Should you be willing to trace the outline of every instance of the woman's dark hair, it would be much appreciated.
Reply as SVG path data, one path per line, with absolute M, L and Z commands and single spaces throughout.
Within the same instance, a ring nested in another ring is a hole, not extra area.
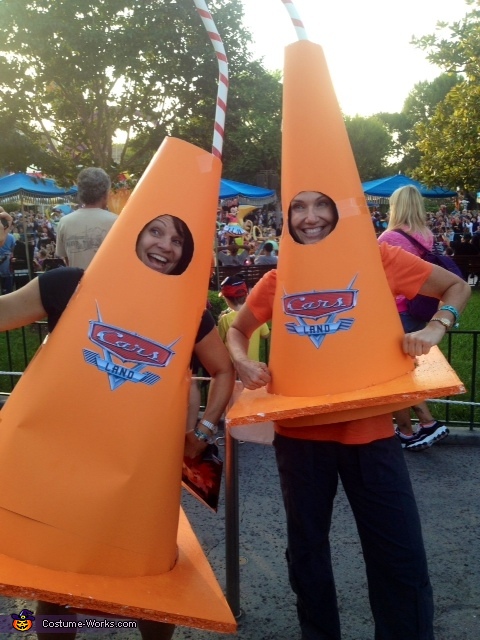
M 182 256 L 175 268 L 169 275 L 180 275 L 186 270 L 193 257 L 194 245 L 193 237 L 186 223 L 178 217 L 171 215 L 174 226 L 177 232 L 183 238 Z
M 294 241 L 299 244 L 303 244 L 297 236 L 292 227 L 291 222 L 291 213 L 292 207 L 291 202 L 288 209 L 288 228 L 290 235 Z M 322 192 L 314 191 L 316 193 L 323 196 L 327 199 L 335 214 L 336 218 L 335 222 L 332 228 L 332 232 L 338 222 L 339 214 L 335 203 L 329 196 Z M 300 194 L 298 194 L 291 200 L 293 201 Z
M 163 214 L 153 219 L 160 218 L 166 215 L 171 218 L 176 231 L 179 234 L 183 241 L 182 251 L 182 255 L 178 263 L 172 271 L 167 275 L 180 275 L 186 270 L 192 260 L 194 249 L 194 244 L 193 237 L 186 223 L 176 216 L 170 214 Z M 138 237 L 140 237 L 144 230 L 153 220 L 147 223 L 140 233 Z

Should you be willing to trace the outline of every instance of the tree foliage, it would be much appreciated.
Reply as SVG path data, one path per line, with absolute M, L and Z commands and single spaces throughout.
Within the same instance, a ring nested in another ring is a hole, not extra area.
M 392 137 L 393 154 L 398 160 L 392 164 L 392 171 L 410 174 L 418 167 L 421 155 L 418 146 L 419 138 L 417 128 L 419 124 L 428 122 L 435 112 L 437 105 L 443 101 L 448 93 L 459 81 L 459 76 L 443 73 L 431 82 L 426 81 L 417 83 L 407 97 L 405 101 L 401 112 L 394 114 L 382 113 L 376 114 L 385 124 Z
M 3 0 L 0 4 L 0 116 L 14 117 L 15 133 L 31 145 L 32 158 L 44 168 L 47 162 L 58 177 L 74 178 L 81 165 L 102 166 L 113 175 L 121 170 L 141 173 L 165 135 L 187 130 L 193 140 L 210 149 L 213 130 L 218 70 L 215 56 L 206 32 L 191 0 L 131 0 L 127 5 L 119 0 Z M 253 70 L 257 78 L 265 82 L 275 101 L 278 93 L 271 76 L 257 63 L 252 62 L 247 48 L 250 38 L 242 24 L 243 10 L 240 0 L 210 0 L 209 5 L 226 47 L 232 80 L 229 100 L 242 106 L 242 76 Z M 112 159 L 112 143 L 116 135 L 124 136 L 125 144 L 120 162 L 116 165 Z M 230 123 L 236 120 L 229 108 Z
M 480 9 L 480 0 L 466 0 L 468 5 L 478 7 L 471 10 L 464 19 L 450 25 L 438 24 L 442 32 L 414 39 L 414 43 L 420 48 L 427 52 L 427 58 L 450 74 L 458 74 L 462 80 L 450 90 L 443 101 L 439 103 L 433 115 L 426 121 L 420 122 L 415 130 L 421 155 L 420 165 L 414 175 L 429 184 L 440 184 L 453 188 L 459 187 L 469 190 L 478 190 L 480 183 L 480 144 L 478 124 L 480 120 Z
M 388 175 L 389 171 L 388 164 L 388 157 L 391 153 L 392 149 L 392 139 L 384 123 L 377 116 L 372 116 L 367 118 L 360 116 L 351 117 L 345 116 L 345 122 L 348 134 L 360 176 L 362 182 L 376 179 Z
M 420 165 L 413 175 L 429 185 L 442 185 L 455 189 L 460 186 L 461 190 L 477 191 L 480 184 L 480 148 L 479 133 L 480 111 L 480 87 L 471 83 L 464 82 L 452 89 L 445 99 L 438 107 L 432 118 L 426 123 L 420 124 L 417 129 L 419 139 L 418 146 L 421 153 Z

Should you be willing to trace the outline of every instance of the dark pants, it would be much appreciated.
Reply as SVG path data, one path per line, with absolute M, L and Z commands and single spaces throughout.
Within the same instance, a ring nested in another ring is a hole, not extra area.
M 138 620 L 138 628 L 143 640 L 171 640 L 176 626 L 171 624 L 145 620 Z M 54 616 L 72 615 L 71 610 L 62 605 L 38 601 L 35 615 Z M 75 640 L 76 632 L 70 632 L 60 633 L 48 632 L 37 632 L 37 636 L 38 640 Z M 103 615 L 99 612 L 94 615 L 100 616 Z
M 370 603 L 375 623 L 375 640 L 433 640 L 433 601 L 418 512 L 400 443 L 393 437 L 362 445 L 344 445 L 332 442 L 316 442 L 276 436 L 274 443 L 286 513 L 288 541 L 287 558 L 290 583 L 297 597 L 297 609 L 303 640 L 339 640 L 341 636 L 329 541 L 332 507 L 340 477 L 354 515 L 362 546 L 367 575 Z
M 13 277 L 10 273 L 5 275 L 1 275 L 0 277 L 1 293 L 4 294 L 10 293 L 13 291 L 13 287 L 14 283 Z

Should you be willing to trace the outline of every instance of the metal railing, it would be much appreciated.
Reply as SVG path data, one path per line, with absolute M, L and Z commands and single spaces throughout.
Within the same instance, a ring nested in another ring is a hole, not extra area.
M 477 363 L 480 357 L 480 331 L 460 331 L 456 330 L 448 333 L 441 346 L 448 360 L 456 371 L 467 389 L 465 394 L 440 400 L 429 400 L 430 407 L 436 418 L 445 422 L 450 426 L 468 426 L 472 431 L 474 427 L 480 427 L 480 368 Z M 17 330 L 0 334 L 0 393 L 10 393 L 46 335 L 47 329 L 45 320 Z M 268 339 L 265 351 L 266 360 L 268 361 L 269 343 Z M 202 395 L 206 397 L 206 389 Z
M 466 393 L 459 396 L 454 396 L 446 399 L 430 401 L 430 409 L 434 412 L 436 419 L 441 419 L 450 426 L 469 426 L 470 430 L 480 425 L 480 371 L 478 364 L 480 353 L 480 331 L 466 331 L 456 330 L 447 333 L 442 346 L 446 357 L 461 379 L 466 388 Z

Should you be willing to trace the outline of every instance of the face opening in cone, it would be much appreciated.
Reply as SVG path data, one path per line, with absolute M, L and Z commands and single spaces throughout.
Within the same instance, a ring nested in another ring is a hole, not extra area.
M 288 226 L 289 232 L 293 240 L 299 244 L 315 244 L 328 236 L 335 228 L 339 218 L 337 208 L 335 202 L 327 195 L 318 191 L 301 191 L 291 200 L 288 211 Z
M 194 245 L 192 234 L 184 221 L 175 216 L 165 214 L 155 218 L 145 225 L 138 237 L 136 245 L 136 253 L 143 264 L 157 272 L 167 275 L 180 275 L 186 270 L 193 257 Z

